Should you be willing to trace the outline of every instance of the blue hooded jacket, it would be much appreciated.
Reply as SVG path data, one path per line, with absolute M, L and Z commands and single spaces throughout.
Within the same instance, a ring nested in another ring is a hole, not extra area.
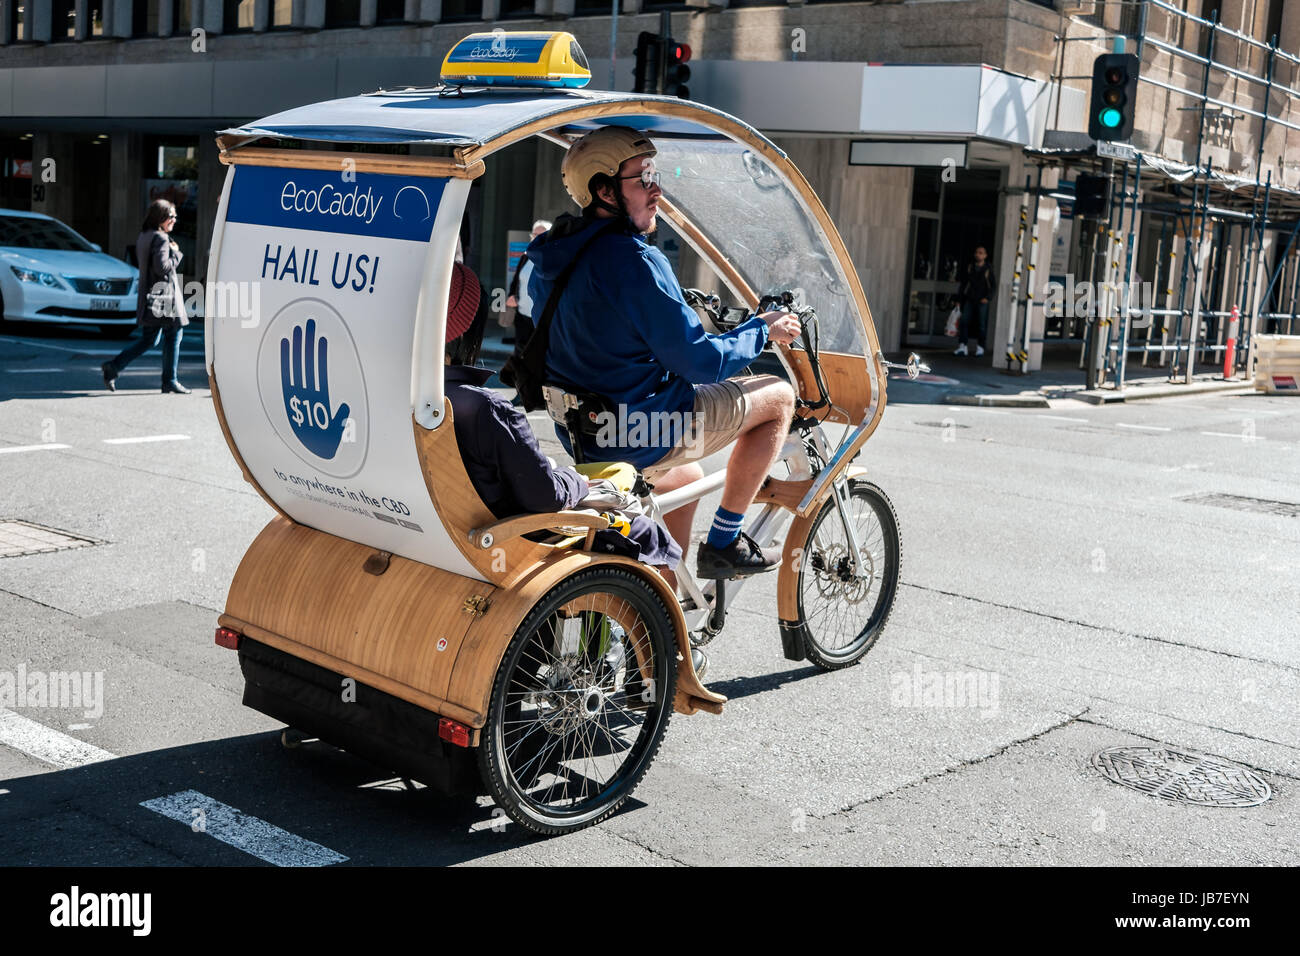
M 604 395 L 616 406 L 625 406 L 628 439 L 637 438 L 637 422 L 664 421 L 648 417 L 665 412 L 680 415 L 694 409 L 694 385 L 720 382 L 738 373 L 758 356 L 767 340 L 767 324 L 757 315 L 725 335 L 710 335 L 687 302 L 664 254 L 629 229 L 616 230 L 597 239 L 581 258 L 560 298 L 552 322 L 546 361 L 548 378 L 570 388 Z M 561 216 L 551 231 L 534 239 L 526 251 L 535 268 L 528 285 L 538 321 L 556 278 L 592 234 L 610 223 L 608 219 Z M 598 446 L 592 438 L 584 439 L 584 453 L 589 461 L 621 460 L 643 469 L 664 457 L 673 445 L 667 429 L 648 427 L 646 441 L 622 446 Z M 556 426 L 558 439 L 571 452 L 566 429 Z

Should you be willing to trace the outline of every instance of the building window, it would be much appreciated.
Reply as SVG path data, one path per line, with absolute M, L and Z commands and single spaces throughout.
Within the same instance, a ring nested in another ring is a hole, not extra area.
M 51 7 L 51 42 L 57 42 L 75 37 L 76 21 L 75 0 L 53 0 Z
M 223 32 L 227 33 L 252 31 L 254 24 L 254 0 L 223 0 Z
M 284 29 L 293 27 L 292 16 L 292 0 L 272 0 L 271 5 L 270 28 L 275 29 Z
M 360 0 L 326 0 L 324 28 L 356 27 L 360 25 Z
M 608 15 L 612 13 L 612 0 L 575 0 L 575 15 Z
M 470 21 L 480 20 L 482 16 L 482 0 L 443 0 L 441 18 L 443 22 Z
M 1203 0 L 1200 15 L 1204 20 L 1213 20 L 1221 23 L 1221 16 L 1222 0 Z M 1198 53 L 1203 57 L 1208 56 L 1210 45 L 1210 39 L 1213 32 L 1209 26 L 1202 26 L 1198 25 L 1201 33 L 1200 43 Z M 1222 49 L 1220 49 L 1217 56 L 1222 56 Z
M 500 13 L 500 19 L 513 18 L 536 18 L 535 5 L 533 0 L 501 0 Z
M 172 35 L 189 35 L 192 29 L 193 19 L 193 11 L 192 4 L 195 0 L 169 0 L 173 5 L 173 18 Z
M 1273 42 L 1274 38 L 1280 38 L 1282 17 L 1284 4 L 1282 0 L 1270 0 L 1268 9 L 1265 34 L 1261 39 L 1267 43 Z
M 161 5 L 161 0 L 134 0 L 132 7 L 132 37 L 154 37 L 158 36 Z
M 405 0 L 378 0 L 376 22 L 380 24 L 388 24 L 405 22 Z
M 23 0 L 15 6 L 11 26 L 10 42 L 20 43 L 30 40 L 26 12 L 33 0 Z

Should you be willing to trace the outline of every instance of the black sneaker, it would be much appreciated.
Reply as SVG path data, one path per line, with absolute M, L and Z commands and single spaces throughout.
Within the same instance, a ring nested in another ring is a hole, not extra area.
M 778 566 L 781 560 L 781 551 L 776 548 L 761 549 L 746 533 L 741 532 L 736 541 L 726 548 L 716 550 L 706 542 L 699 547 L 697 555 L 697 577 L 709 580 L 726 580 L 768 571 Z
M 193 391 L 189 388 L 184 386 L 177 381 L 171 381 L 162 383 L 161 390 L 162 393 L 189 394 Z
M 116 391 L 115 380 L 118 376 L 118 372 L 110 362 L 106 362 L 101 365 L 101 370 L 105 387 L 110 391 Z

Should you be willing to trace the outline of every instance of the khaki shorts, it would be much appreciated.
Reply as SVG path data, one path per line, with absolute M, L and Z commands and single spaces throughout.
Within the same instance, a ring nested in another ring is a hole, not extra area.
M 653 478 L 676 466 L 711 456 L 729 445 L 737 438 L 749 407 L 749 393 L 780 379 L 770 375 L 758 375 L 696 386 L 692 419 L 693 433 L 689 440 L 683 440 L 658 461 L 641 470 L 646 477 Z

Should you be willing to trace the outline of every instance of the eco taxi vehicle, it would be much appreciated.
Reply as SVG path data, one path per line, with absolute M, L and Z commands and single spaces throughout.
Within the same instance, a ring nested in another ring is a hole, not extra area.
M 44 214 L 0 208 L 0 325 L 7 321 L 64 324 L 98 324 L 108 335 L 128 335 L 135 330 L 137 270 L 107 254 L 62 222 Z
M 474 36 L 453 48 L 440 87 L 386 91 L 291 109 L 218 136 L 227 172 L 212 242 L 206 356 L 215 408 L 231 454 L 276 515 L 249 547 L 232 581 L 216 641 L 239 652 L 248 705 L 291 725 L 286 744 L 315 736 L 432 785 L 457 790 L 482 783 L 511 818 L 530 831 L 553 835 L 596 823 L 626 800 L 654 758 L 672 712 L 722 714 L 726 699 L 700 684 L 689 651 L 719 633 L 740 582 L 702 585 L 680 573 L 680 594 L 644 563 L 591 550 L 593 535 L 614 517 L 589 510 L 495 518 L 479 499 L 461 462 L 444 387 L 444 329 L 457 236 L 471 184 L 498 151 L 533 136 L 562 147 L 605 123 L 649 130 L 663 175 L 660 216 L 711 267 L 726 297 L 692 291 L 700 315 L 719 329 L 775 302 L 800 312 L 803 342 L 774 352 L 801 399 L 781 461 L 760 492 L 746 531 L 765 546 L 785 536 L 778 579 L 779 634 L 786 657 L 833 669 L 855 663 L 876 642 L 891 611 L 899 572 L 899 532 L 890 502 L 854 461 L 884 413 L 886 370 L 859 278 L 825 208 L 784 153 L 743 121 L 692 101 L 557 86 L 552 53 L 561 49 L 579 74 L 586 60 L 569 34 Z M 644 505 L 655 516 L 721 488 L 725 471 L 660 497 L 641 481 Z M 261 283 L 257 314 L 224 314 L 240 283 Z M 443 155 L 398 155 L 350 151 L 360 144 L 405 144 Z M 584 463 L 587 473 L 630 473 L 606 463 Z M 511 63 L 508 75 L 480 64 L 468 75 L 458 64 Z

